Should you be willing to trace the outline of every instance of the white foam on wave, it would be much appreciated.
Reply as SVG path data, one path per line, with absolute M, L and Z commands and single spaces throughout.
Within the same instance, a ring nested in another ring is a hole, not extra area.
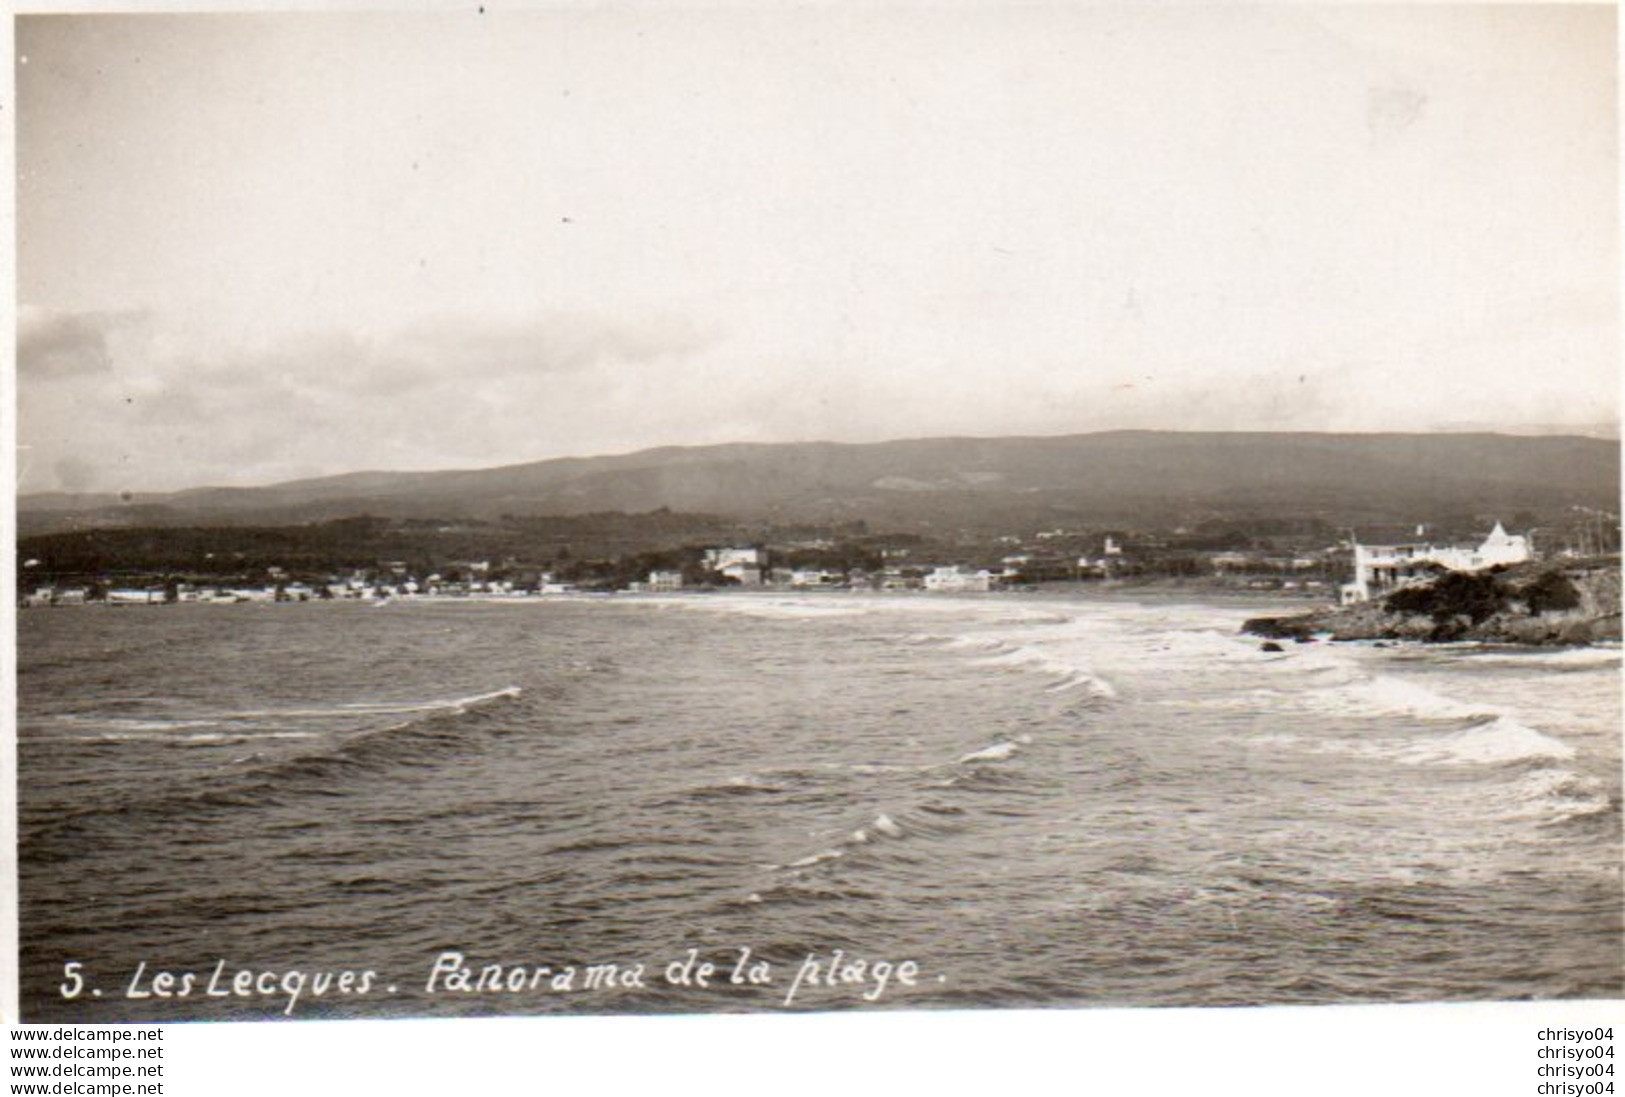
M 407 713 L 446 710 L 464 710 L 497 700 L 516 699 L 522 695 L 522 688 L 515 686 L 509 686 L 498 690 L 457 698 L 416 703 L 354 703 L 341 706 L 345 712 L 390 713 Z
M 903 838 L 905 831 L 885 813 L 881 813 L 866 827 L 857 829 L 850 837 L 850 841 L 856 844 L 866 844 L 871 840 L 871 836 L 875 834 L 894 839 Z
M 1118 695 L 1116 688 L 1110 681 L 1093 674 L 1080 672 L 1066 677 L 1049 688 L 1049 692 L 1062 692 L 1080 688 L 1085 689 L 1094 696 L 1109 700 L 1117 699 Z
M 441 712 L 459 714 L 493 702 L 521 697 L 521 687 L 511 686 L 498 690 L 451 699 L 422 702 L 356 702 L 325 708 L 302 708 L 245 710 L 181 719 L 106 717 L 70 713 L 54 722 L 87 729 L 83 733 L 63 735 L 29 735 L 28 741 L 95 743 L 139 742 L 200 746 L 238 743 L 259 740 L 319 738 L 317 731 L 259 730 L 251 722 L 328 720 L 383 715 L 416 715 Z M 386 732 L 411 727 L 411 720 L 381 729 Z M 206 731 L 187 731 L 201 728 L 213 729 Z
M 1504 715 L 1492 706 L 1469 704 L 1418 683 L 1387 675 L 1367 676 L 1333 664 L 1308 668 L 1311 679 L 1302 683 L 1300 688 L 1254 689 L 1246 695 L 1265 703 L 1276 702 L 1318 713 L 1340 717 L 1407 717 L 1428 721 L 1487 719 Z M 1338 676 L 1330 682 L 1320 679 L 1334 674 Z
M 1548 824 L 1609 811 L 1612 805 L 1600 781 L 1562 768 L 1540 769 L 1524 775 L 1511 785 L 1503 797 L 1503 814 L 1508 818 L 1531 819 Z
M 306 739 L 319 737 L 313 732 L 276 731 L 272 732 L 204 732 L 181 734 L 130 731 L 79 735 L 39 737 L 36 741 L 90 743 L 143 742 L 166 743 L 176 745 L 199 745 L 238 744 L 249 741 L 287 739 Z
M 522 696 L 522 688 L 515 686 L 484 693 L 442 700 L 399 702 L 350 702 L 327 708 L 242 710 L 218 715 L 215 720 L 272 719 L 313 719 L 363 715 L 417 714 L 441 711 L 452 712 L 463 712 L 478 706 L 500 700 L 515 699 Z
M 837 763 L 837 768 L 842 768 L 848 772 L 860 775 L 874 775 L 901 772 L 914 772 L 919 770 L 921 766 L 886 763 L 871 763 L 853 763 L 840 767 Z
M 997 625 L 1069 625 L 1076 619 L 1070 616 L 1037 609 L 1019 611 L 996 619 L 993 623 Z
M 1001 761 L 1010 758 L 1020 750 L 1019 745 L 1012 741 L 1003 741 L 966 754 L 957 760 L 961 764 L 988 761 Z
M 1057 680 L 1048 688 L 1054 692 L 1083 688 L 1103 699 L 1114 699 L 1118 696 L 1116 688 L 1111 682 L 1076 662 L 1030 646 L 1008 646 L 1000 653 L 979 661 L 979 665 L 1036 672 L 1053 676 Z
M 900 839 L 906 836 L 905 829 L 886 813 L 881 812 L 866 826 L 854 830 L 847 839 L 848 844 L 859 845 L 869 844 L 876 836 L 892 839 Z
M 211 727 L 220 723 L 219 719 L 171 719 L 87 716 L 80 714 L 71 714 L 61 716 L 50 722 L 67 724 L 73 726 L 106 728 L 132 732 L 180 730 L 190 728 Z
M 1514 762 L 1574 758 L 1576 751 L 1569 744 L 1503 715 L 1452 733 L 1420 739 L 1398 739 L 1389 737 L 1321 738 L 1288 733 L 1254 734 L 1235 740 L 1251 748 L 1266 747 L 1387 759 L 1409 765 L 1496 765 Z
M 1413 682 L 1378 674 L 1362 684 L 1347 687 L 1357 701 L 1363 701 L 1378 712 L 1412 716 L 1428 719 L 1460 719 L 1481 716 L 1500 716 L 1498 711 L 1480 706 L 1472 706 Z
M 675 608 L 764 619 L 803 620 L 865 616 L 873 611 L 872 605 L 854 600 L 841 600 L 852 596 L 830 591 L 826 594 L 803 598 L 751 594 L 731 595 L 697 595 L 639 596 L 643 604 L 664 608 Z
M 1462 662 L 1468 666 L 1480 664 L 1511 665 L 1530 667 L 1554 667 L 1567 669 L 1584 668 L 1618 668 L 1621 664 L 1621 651 L 1617 649 L 1582 647 L 1569 649 L 1521 651 L 1516 652 L 1494 651 L 1474 654 Z
M 984 635 L 960 635 L 947 638 L 944 645 L 951 650 L 969 650 L 994 653 L 1002 655 L 1010 653 L 1019 649 L 1002 639 Z
M 1412 743 L 1398 753 L 1400 760 L 1416 764 L 1495 764 L 1544 758 L 1567 759 L 1575 755 L 1574 747 L 1503 715 L 1467 729 L 1423 743 Z
M 1247 737 L 1253 746 L 1272 744 L 1316 751 L 1387 758 L 1407 765 L 1493 765 L 1527 760 L 1572 758 L 1576 750 L 1556 736 L 1521 721 L 1519 713 L 1473 696 L 1471 678 L 1459 672 L 1451 679 L 1448 693 L 1410 674 L 1373 673 L 1372 660 L 1389 661 L 1392 653 L 1322 648 L 1302 653 L 1298 667 L 1269 671 L 1269 684 L 1187 702 L 1193 707 L 1257 711 L 1262 715 L 1294 710 L 1330 719 L 1324 732 L 1281 737 Z M 1365 735 L 1348 735 L 1350 719 L 1375 726 Z M 1387 730 L 1407 724 L 1415 732 L 1400 738 Z M 1470 667 L 1475 660 L 1501 657 L 1473 655 L 1456 663 Z M 1594 660 L 1598 653 L 1585 653 L 1576 663 Z M 1525 658 L 1520 654 L 1509 654 L 1507 660 Z M 1309 729 L 1321 721 L 1310 720 Z

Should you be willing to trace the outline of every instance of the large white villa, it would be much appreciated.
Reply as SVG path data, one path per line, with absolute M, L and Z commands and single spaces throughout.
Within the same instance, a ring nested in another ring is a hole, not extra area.
M 1356 538 L 1354 542 L 1354 580 L 1341 586 L 1341 602 L 1345 605 L 1368 601 L 1391 590 L 1431 576 L 1436 566 L 1462 572 L 1472 572 L 1500 565 L 1519 563 L 1532 557 L 1531 545 L 1527 536 L 1509 534 L 1498 521 L 1488 536 L 1476 546 L 1455 544 L 1439 545 L 1423 540 L 1424 528 L 1417 527 L 1417 540 L 1382 544 L 1363 544 Z
M 760 547 L 724 547 L 707 549 L 705 555 L 705 566 L 746 586 L 762 586 L 766 558 L 765 552 Z

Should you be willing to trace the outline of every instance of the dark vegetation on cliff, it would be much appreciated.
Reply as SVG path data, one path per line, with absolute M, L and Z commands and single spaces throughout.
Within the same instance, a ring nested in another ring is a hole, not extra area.
M 1270 639 L 1308 640 L 1324 633 L 1334 640 L 1417 640 L 1427 642 L 1471 641 L 1531 644 L 1581 644 L 1620 639 L 1620 575 L 1618 558 L 1557 563 L 1534 562 L 1475 573 L 1440 571 L 1432 580 L 1396 590 L 1378 601 L 1287 617 L 1251 619 L 1244 624 L 1243 631 Z

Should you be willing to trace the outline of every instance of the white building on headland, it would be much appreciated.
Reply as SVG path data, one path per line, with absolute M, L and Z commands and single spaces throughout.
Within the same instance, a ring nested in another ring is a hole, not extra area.
M 1498 520 L 1489 535 L 1478 545 L 1437 545 L 1423 539 L 1425 527 L 1417 527 L 1415 540 L 1373 544 L 1354 542 L 1354 581 L 1341 587 L 1341 602 L 1346 605 L 1364 602 L 1402 586 L 1431 577 L 1436 567 L 1461 572 L 1473 572 L 1501 565 L 1515 564 L 1532 558 L 1532 549 L 1527 536 L 1508 534 Z

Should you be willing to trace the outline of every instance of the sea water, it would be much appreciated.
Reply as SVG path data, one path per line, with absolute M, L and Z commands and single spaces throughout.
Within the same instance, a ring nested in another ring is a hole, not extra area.
M 1271 652 L 1237 628 L 1261 607 L 1189 596 L 742 594 L 56 609 L 18 615 L 21 1004 L 26 1021 L 816 1009 L 1443 1001 L 1622 995 L 1619 650 L 1290 644 Z

